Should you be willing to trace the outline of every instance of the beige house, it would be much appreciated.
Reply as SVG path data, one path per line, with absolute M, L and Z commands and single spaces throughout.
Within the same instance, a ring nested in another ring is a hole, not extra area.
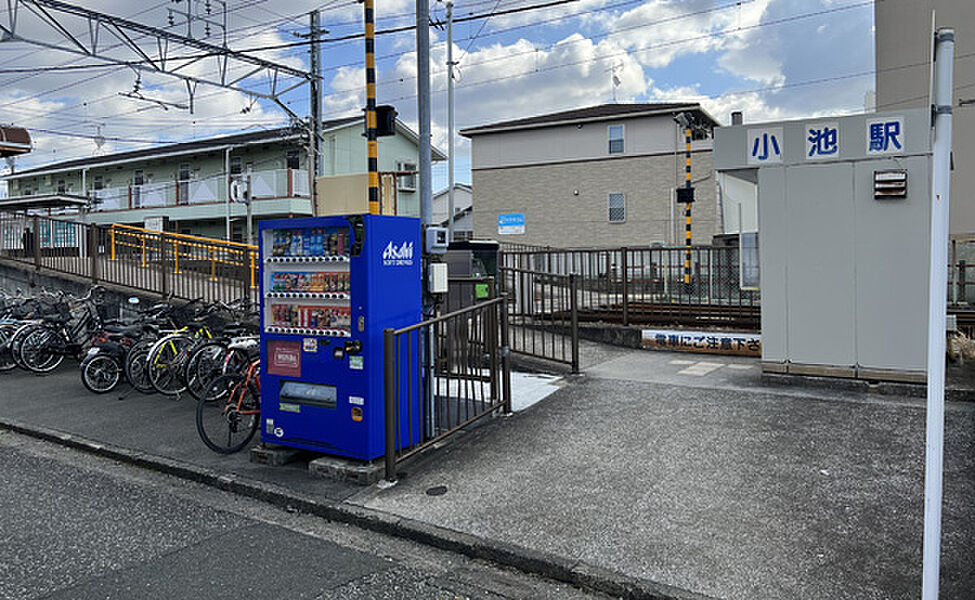
M 950 232 L 954 237 L 975 238 L 975 61 L 970 58 L 975 51 L 975 0 L 887 0 L 875 3 L 876 108 L 882 112 L 929 106 L 929 64 L 932 50 L 932 10 L 936 15 L 936 28 L 953 27 L 955 31 L 953 136 L 953 166 L 950 204 Z
M 711 161 L 711 130 L 719 124 L 696 103 L 666 104 L 608 104 L 469 128 L 459 132 L 472 140 L 472 158 L 474 238 L 516 243 L 560 247 L 684 244 L 683 205 L 676 205 L 674 191 L 685 180 L 684 131 L 675 119 L 680 112 L 691 116 L 696 126 L 692 146 L 692 176 L 696 201 L 693 205 L 693 243 L 710 243 L 720 224 Z

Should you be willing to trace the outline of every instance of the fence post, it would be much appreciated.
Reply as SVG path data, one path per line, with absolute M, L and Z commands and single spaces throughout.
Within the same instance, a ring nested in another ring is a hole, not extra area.
M 961 302 L 967 303 L 966 282 L 966 260 L 958 260 L 958 273 L 956 287 L 957 285 L 957 297 L 961 299 Z
M 510 368 L 509 324 L 508 323 L 508 301 L 507 292 L 502 293 L 504 300 L 498 305 L 500 312 L 501 357 L 502 365 L 502 382 L 504 398 L 504 409 L 506 413 L 511 413 L 511 391 Z
M 41 270 L 41 256 L 40 245 L 41 239 L 39 226 L 40 224 L 39 217 L 34 214 L 33 221 L 33 257 L 36 270 Z
M 578 304 L 577 291 L 578 279 L 576 274 L 570 274 L 570 303 L 571 325 L 571 349 L 572 355 L 571 366 L 571 370 L 573 374 L 579 373 L 579 342 L 578 319 Z
M 89 269 L 92 282 L 97 283 L 99 278 L 98 267 L 98 230 L 97 225 L 86 225 L 87 235 L 87 248 L 89 257 L 90 265 Z
M 716 251 L 713 246 L 708 248 L 706 254 L 708 258 L 707 260 L 708 274 L 708 291 L 707 302 L 709 303 L 713 302 L 714 290 L 714 262 Z
M 486 325 L 489 329 L 488 335 L 485 338 L 485 342 L 490 348 L 489 352 L 491 375 L 490 379 L 491 395 L 493 399 L 498 399 L 501 392 L 497 378 L 499 372 L 498 351 L 499 333 L 498 335 L 499 321 L 496 307 L 492 306 L 490 309 L 489 317 L 486 321 Z M 488 287 L 490 299 L 494 301 L 497 297 L 496 284 L 494 277 L 489 277 Z
M 396 339 L 393 328 L 386 328 L 383 333 L 384 345 L 384 379 L 385 413 L 384 417 L 385 427 L 385 479 L 391 483 L 396 481 L 396 450 L 395 445 L 396 413 L 396 376 L 395 347 Z
M 624 326 L 629 326 L 629 287 L 628 252 L 628 248 L 624 246 L 621 250 L 622 287 L 622 317 Z
M 168 259 L 165 246 L 164 238 L 160 235 L 159 241 L 161 252 L 160 260 L 161 264 L 160 274 L 161 276 L 160 286 L 161 290 L 160 293 L 164 296 L 168 296 L 170 289 L 170 279 L 168 271 Z M 145 235 L 143 234 L 143 240 Z

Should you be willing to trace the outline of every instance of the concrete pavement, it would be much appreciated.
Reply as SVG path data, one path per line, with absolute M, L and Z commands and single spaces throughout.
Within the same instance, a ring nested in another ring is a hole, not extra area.
M 832 389 L 763 386 L 756 359 L 613 350 L 590 362 L 587 372 L 524 413 L 493 420 L 418 462 L 404 464 L 405 477 L 391 490 L 356 489 L 310 480 L 298 469 L 271 469 L 246 465 L 240 457 L 209 457 L 195 437 L 190 407 L 146 396 L 123 402 L 84 393 L 74 371 L 40 379 L 17 373 L 1 375 L 0 386 L 20 392 L 0 395 L 0 415 L 176 458 L 185 463 L 259 479 L 299 494 L 320 495 L 351 511 L 366 510 L 387 520 L 446 531 L 592 568 L 621 581 L 653 581 L 723 598 L 915 598 L 919 590 L 923 467 L 923 400 Z M 975 404 L 948 403 L 942 598 L 968 598 L 975 587 L 975 452 Z M 431 497 L 426 490 L 446 485 L 446 494 Z

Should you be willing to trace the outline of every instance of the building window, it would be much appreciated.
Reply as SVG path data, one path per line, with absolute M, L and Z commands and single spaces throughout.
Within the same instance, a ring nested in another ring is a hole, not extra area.
M 626 216 L 625 194 L 621 193 L 610 193 L 608 199 L 608 218 L 609 222 L 621 223 L 625 222 Z
M 60 194 L 65 194 L 66 192 L 66 187 L 65 180 L 61 179 L 57 181 L 57 193 Z
M 609 154 L 620 154 L 624 152 L 624 125 L 610 125 L 608 128 L 608 150 Z
M 288 149 L 286 155 L 286 168 L 291 169 L 299 169 L 299 151 L 295 149 Z
M 416 190 L 417 178 L 417 167 L 415 162 L 405 161 L 401 161 L 397 163 L 397 170 L 403 173 L 399 177 L 398 186 L 400 191 L 413 192 Z
M 103 175 L 95 175 L 93 182 L 93 190 L 100 190 L 104 189 Z
M 230 162 L 230 175 L 238 175 L 242 173 L 241 164 L 241 157 L 231 157 Z

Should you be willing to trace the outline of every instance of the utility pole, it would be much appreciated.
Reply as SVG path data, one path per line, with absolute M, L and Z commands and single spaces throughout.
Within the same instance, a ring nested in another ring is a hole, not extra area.
M 367 93 L 366 110 L 366 129 L 368 160 L 368 201 L 370 214 L 381 214 L 379 191 L 378 158 L 378 148 L 376 102 L 375 45 L 375 27 L 374 0 L 364 0 L 365 42 L 366 64 L 366 89 Z
M 685 286 L 690 286 L 691 282 L 692 242 L 692 200 L 685 198 L 685 248 L 684 271 L 684 282 Z M 692 198 L 693 190 L 691 176 L 691 151 L 692 131 L 688 123 L 685 127 L 685 188 Z
M 448 80 L 447 84 L 448 106 L 448 237 L 448 243 L 452 243 L 454 239 L 454 216 L 455 212 L 454 169 L 454 84 L 453 69 L 455 65 L 453 58 L 453 36 L 452 32 L 453 18 L 453 0 L 448 0 L 446 4 L 447 24 L 447 68 Z
M 430 55 L 429 30 L 429 0 L 416 0 L 416 47 L 418 66 L 417 88 L 418 96 L 419 145 L 420 207 L 421 222 L 424 228 L 432 224 L 432 184 L 431 180 L 432 164 L 431 146 L 430 69 L 429 61 Z
M 317 216 L 318 212 L 315 185 L 316 178 L 321 175 L 321 99 L 321 58 L 320 41 L 321 37 L 320 14 L 317 9 L 310 12 L 310 30 L 309 35 L 311 43 L 309 48 L 310 60 L 310 118 L 311 122 L 310 133 L 311 139 L 309 161 L 309 193 L 312 205 L 312 214 Z
M 252 173 L 250 168 L 248 168 L 245 177 L 245 183 L 244 200 L 246 204 L 246 226 L 247 244 L 254 245 L 252 210 Z
M 934 138 L 932 162 L 932 180 L 927 359 L 927 394 L 924 521 L 922 581 L 922 600 L 937 600 L 939 593 L 942 522 L 944 415 L 946 300 L 949 220 L 949 203 L 952 139 L 952 98 L 953 86 L 954 28 L 942 28 L 935 33 L 934 94 L 932 110 L 934 117 Z
M 231 214 L 231 186 L 233 180 L 230 171 L 230 154 L 233 147 L 228 145 L 225 150 L 225 155 L 224 178 L 226 185 L 225 210 L 225 236 L 227 242 L 232 241 Z
M 676 190 L 676 202 L 684 204 L 685 226 L 685 252 L 683 268 L 683 282 L 687 293 L 691 294 L 692 260 L 692 211 L 691 207 L 694 201 L 694 189 L 692 185 L 691 162 L 691 150 L 693 117 L 685 112 L 677 114 L 675 119 L 684 132 L 685 148 L 685 186 Z

